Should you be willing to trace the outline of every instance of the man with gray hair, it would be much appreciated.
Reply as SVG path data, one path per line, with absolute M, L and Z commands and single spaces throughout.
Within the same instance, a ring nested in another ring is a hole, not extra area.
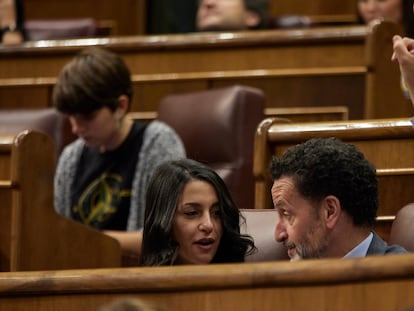
M 200 0 L 196 20 L 196 26 L 199 31 L 229 31 L 266 28 L 269 6 L 269 0 Z

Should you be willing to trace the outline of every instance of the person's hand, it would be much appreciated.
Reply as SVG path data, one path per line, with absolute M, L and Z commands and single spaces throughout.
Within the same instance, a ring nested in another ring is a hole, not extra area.
M 414 94 L 414 40 L 408 37 L 403 38 L 397 35 L 393 37 L 393 53 L 392 58 L 391 56 L 392 61 L 398 61 L 400 69 L 403 79 L 403 83 L 410 93 L 410 94 Z
M 22 43 L 24 40 L 23 41 L 23 36 L 21 32 L 16 30 L 17 31 L 8 31 L 4 33 L 1 44 L 2 43 L 4 45 L 14 45 Z

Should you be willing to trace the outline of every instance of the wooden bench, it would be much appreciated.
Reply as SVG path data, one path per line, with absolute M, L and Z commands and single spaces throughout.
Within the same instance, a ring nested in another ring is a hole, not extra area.
M 155 302 L 166 307 L 170 311 L 188 310 L 209 311 L 225 310 L 234 311 L 272 311 L 276 309 L 291 311 L 307 310 L 311 311 L 326 310 L 374 310 L 378 311 L 403 310 L 414 305 L 414 254 L 387 256 L 376 256 L 357 259 L 330 259 L 308 260 L 293 263 L 287 262 L 251 263 L 211 265 L 194 265 L 166 267 L 80 270 L 0 273 L 0 311 L 53 310 L 69 311 L 76 310 L 96 310 L 105 303 L 124 297 L 135 297 Z
M 372 27 L 358 26 L 327 27 L 293 30 L 272 30 L 229 33 L 212 33 L 177 35 L 121 37 L 81 40 L 65 40 L 28 42 L 20 46 L 0 47 L 0 94 L 1 108 L 21 107 L 25 105 L 44 107 L 51 106 L 51 92 L 57 76 L 63 65 L 82 49 L 91 46 L 104 46 L 119 54 L 131 69 L 134 93 L 131 112 L 153 112 L 162 98 L 169 94 L 191 92 L 237 84 L 252 86 L 263 90 L 267 99 L 266 108 L 331 106 L 335 105 L 348 107 L 350 119 L 393 117 L 407 117 L 411 115 L 411 105 L 403 96 L 400 86 L 400 74 L 397 64 L 391 62 L 392 46 L 391 39 L 393 34 L 400 32 L 398 25 L 383 22 Z M 389 102 L 395 103 L 390 107 Z
M 121 267 L 121 250 L 117 241 L 77 222 L 62 217 L 55 213 L 53 206 L 53 182 L 55 163 L 55 154 L 54 145 L 50 137 L 43 133 L 31 131 L 25 131 L 15 135 L 0 135 L 0 200 L 1 204 L 0 215 L 0 271 L 17 271 L 109 267 Z
M 281 156 L 285 150 L 291 146 L 315 137 L 330 137 L 334 136 L 348 143 L 355 144 L 376 167 L 379 184 L 379 208 L 376 229 L 383 238 L 387 239 L 392 221 L 398 210 L 406 204 L 414 201 L 414 192 L 412 188 L 414 181 L 414 130 L 411 123 L 408 119 L 388 119 L 305 123 L 279 124 L 277 120 L 269 118 L 262 121 L 257 130 L 255 138 L 254 161 L 253 166 L 255 182 L 255 208 L 273 208 L 270 191 L 272 182 L 269 170 L 270 161 L 272 156 Z

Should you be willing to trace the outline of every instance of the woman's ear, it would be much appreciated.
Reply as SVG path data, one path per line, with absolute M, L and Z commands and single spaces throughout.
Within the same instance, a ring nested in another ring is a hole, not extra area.
M 253 28 L 259 25 L 260 21 L 260 17 L 259 17 L 258 13 L 252 10 L 246 10 L 245 16 L 244 19 L 245 24 L 247 27 L 248 28 Z
M 331 229 L 334 228 L 339 219 L 341 212 L 341 205 L 339 200 L 336 196 L 330 195 L 323 199 L 323 207 L 324 215 L 323 213 L 325 223 L 327 227 Z

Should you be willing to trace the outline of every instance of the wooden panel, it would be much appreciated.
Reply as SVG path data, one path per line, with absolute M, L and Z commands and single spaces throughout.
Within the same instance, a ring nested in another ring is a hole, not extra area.
M 326 0 L 316 0 L 312 1 L 302 0 L 280 0 L 276 1 L 270 1 L 270 11 L 272 16 L 287 14 L 321 15 L 334 14 L 336 15 L 343 14 L 354 14 L 356 11 L 356 2 L 353 0 L 338 1 Z
M 2 155 L 0 169 L 2 179 L 0 183 L 1 216 L 0 231 L 0 271 L 14 271 L 106 267 L 119 267 L 121 263 L 121 254 L 120 247 L 117 241 L 86 226 L 60 216 L 55 213 L 53 206 L 53 180 L 55 165 L 55 153 L 54 146 L 50 137 L 43 133 L 26 131 L 12 136 L 0 136 L 0 150 Z
M 304 107 L 306 112 L 306 107 L 330 106 L 334 105 L 348 107 L 349 119 L 363 118 L 365 72 L 364 68 L 354 68 L 351 73 L 344 73 L 345 69 L 341 67 L 324 72 L 312 72 L 304 70 L 300 73 L 294 74 L 290 72 L 275 70 L 267 70 L 259 74 L 252 71 L 235 71 L 225 74 L 221 72 L 201 73 L 186 73 L 171 75 L 132 75 L 134 96 L 133 97 L 131 111 L 155 111 L 161 99 L 167 95 L 205 90 L 213 88 L 225 87 L 236 84 L 247 85 L 263 90 L 267 98 L 266 107 Z M 11 107 L 24 108 L 24 102 L 29 106 L 52 106 L 51 98 L 55 78 L 38 80 L 34 79 L 0 79 L 0 98 L 8 98 L 4 102 L 0 101 L 1 109 Z M 300 91 L 296 90 L 300 84 Z M 18 92 L 16 96 L 10 95 Z
M 349 113 L 347 107 L 341 106 L 329 106 L 327 107 L 300 107 L 278 108 L 269 108 L 265 109 L 265 115 L 268 117 L 272 117 L 285 118 L 293 122 L 306 122 L 325 121 L 344 120 L 348 120 Z
M 0 78 L 35 78 L 54 77 L 68 60 L 79 51 L 90 46 L 104 46 L 120 54 L 129 66 L 132 74 L 188 73 L 241 70 L 286 69 L 290 70 L 307 68 L 315 70 L 326 67 L 330 68 L 335 67 L 364 66 L 364 47 L 366 36 L 372 31 L 363 26 L 341 27 L 318 28 L 298 30 L 274 30 L 230 33 L 226 35 L 211 33 L 179 35 L 121 37 L 94 39 L 62 40 L 48 40 L 36 42 L 27 42 L 19 46 L 0 46 L 0 69 Z
M 388 256 L 376 256 L 357 259 L 331 259 L 309 260 L 292 263 L 286 262 L 250 263 L 218 265 L 196 265 L 150 268 L 56 271 L 1 273 L 0 278 L 0 310 L 63 310 L 97 310 L 99 306 L 120 297 L 137 297 L 156 302 L 167 307 L 170 311 L 187 310 L 214 311 L 221 310 L 238 311 L 269 310 L 280 309 L 288 311 L 304 310 L 317 311 L 322 310 L 355 311 L 375 310 L 379 311 L 404 310 L 408 307 L 414 305 L 414 254 Z
M 1 271 L 10 271 L 11 261 L 11 251 L 12 243 L 11 224 L 12 214 L 13 208 L 5 208 L 6 205 L 12 207 L 12 197 L 13 193 L 10 190 L 10 186 L 7 186 L 2 183 L 0 186 L 0 200 L 1 204 L 0 213 L 0 226 L 1 230 L 0 241 L 0 263 Z M 9 267 L 9 269 L 5 269 L 4 267 Z
M 0 99 L 8 99 L 12 102 L 3 104 L 8 107 L 26 102 L 44 107 L 46 94 L 50 94 L 51 85 L 64 64 L 82 49 L 91 46 L 104 46 L 118 53 L 130 67 L 134 82 L 135 98 L 132 110 L 137 111 L 154 111 L 161 97 L 174 93 L 197 91 L 234 84 L 244 84 L 262 89 L 267 97 L 267 107 L 299 107 L 340 105 L 349 107 L 349 119 L 396 117 L 407 117 L 412 114 L 411 105 L 404 97 L 399 86 L 400 76 L 398 67 L 389 60 L 392 50 L 391 36 L 401 30 L 397 25 L 384 22 L 371 27 L 359 26 L 326 27 L 295 30 L 281 30 L 228 33 L 211 33 L 180 35 L 120 37 L 82 40 L 62 40 L 25 43 L 21 46 L 0 46 Z M 31 95 L 16 94 L 10 87 L 20 87 Z M 37 86 L 30 86 L 29 81 L 33 82 Z M 390 101 L 395 104 L 390 108 Z
M 267 117 L 271 117 L 284 118 L 288 122 L 308 122 L 323 121 L 344 120 L 348 120 L 348 108 L 341 106 L 332 106 L 330 107 L 305 107 L 271 108 L 267 108 L 264 113 Z M 157 111 L 146 111 L 144 112 L 132 112 L 128 113 L 128 117 L 132 119 L 149 122 L 157 118 Z

